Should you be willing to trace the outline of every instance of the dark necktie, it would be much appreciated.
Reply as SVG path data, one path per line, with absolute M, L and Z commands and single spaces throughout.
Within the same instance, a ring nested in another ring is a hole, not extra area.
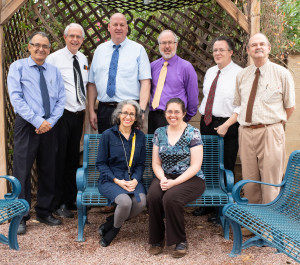
M 253 107 L 257 90 L 258 82 L 260 74 L 260 71 L 258 67 L 255 72 L 255 77 L 250 94 L 247 106 L 246 115 L 245 121 L 249 123 L 253 122 L 252 121 L 252 117 Z
M 216 87 L 219 76 L 219 74 L 222 72 L 219 70 L 216 77 L 215 78 L 212 83 L 207 100 L 205 108 L 204 119 L 205 124 L 208 126 L 212 121 L 212 111 L 215 94 Z
M 83 81 L 81 72 L 79 63 L 75 54 L 73 57 L 74 58 L 73 65 L 74 77 L 76 92 L 77 100 L 80 104 L 84 104 L 86 99 L 85 94 Z
M 40 87 L 42 98 L 45 115 L 44 118 L 47 119 L 50 117 L 50 104 L 49 95 L 48 91 L 47 86 L 44 75 L 43 74 L 43 66 L 37 65 L 38 68 L 40 73 Z
M 107 93 L 109 97 L 113 97 L 115 95 L 116 85 L 116 77 L 118 65 L 119 53 L 119 49 L 121 45 L 114 45 L 113 47 L 115 48 L 114 52 L 113 52 L 110 64 L 108 80 L 107 87 Z

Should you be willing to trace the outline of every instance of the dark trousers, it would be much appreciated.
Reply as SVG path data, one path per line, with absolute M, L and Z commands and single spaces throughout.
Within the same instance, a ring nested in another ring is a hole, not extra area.
M 156 111 L 149 111 L 148 120 L 148 134 L 154 134 L 155 130 L 160 127 L 162 127 L 168 125 L 168 123 L 165 117 L 165 115 L 164 111 L 160 110 Z
M 97 114 L 98 126 L 98 133 L 100 134 L 104 132 L 106 130 L 112 127 L 111 118 L 113 112 L 116 108 L 116 104 L 115 106 L 111 105 L 111 106 L 105 104 L 101 102 L 99 102 Z
M 224 165 L 225 169 L 232 170 L 234 173 L 234 168 L 237 156 L 238 149 L 239 145 L 238 144 L 238 132 L 239 124 L 237 121 L 236 123 L 229 127 L 227 132 L 224 138 Z M 204 115 L 202 115 L 200 123 L 200 131 L 202 135 L 218 135 L 216 131 L 216 130 L 213 129 L 223 124 L 229 118 L 221 118 L 213 117 L 212 123 L 207 126 L 204 121 Z
M 166 191 L 161 191 L 160 182 L 157 178 L 154 178 L 150 186 L 147 196 L 147 201 L 149 213 L 149 243 L 152 244 L 159 243 L 164 239 L 165 227 L 163 218 L 165 217 L 166 221 L 166 241 L 168 246 L 186 241 L 186 237 L 184 221 L 184 206 L 188 203 L 198 198 L 205 190 L 205 180 L 195 176 L 183 183 L 173 187 Z M 165 175 L 169 179 L 175 179 L 177 175 Z
M 39 217 L 48 217 L 53 211 L 52 205 L 55 191 L 55 159 L 57 142 L 56 139 L 56 126 L 49 131 L 43 134 L 36 134 L 35 130 L 36 128 L 21 117 L 22 116 L 17 115 L 15 120 L 14 135 L 14 144 L 13 167 L 13 175 L 21 182 L 21 192 L 18 198 L 26 199 L 30 205 L 31 201 L 31 169 L 36 158 L 37 166 L 38 180 L 37 199 L 37 203 L 35 207 L 36 212 Z M 29 215 L 24 218 L 29 220 Z
M 72 205 L 76 200 L 77 191 L 76 182 L 76 172 L 79 166 L 80 152 L 80 142 L 82 134 L 84 117 L 84 111 L 75 113 L 65 110 L 57 125 L 58 143 L 57 161 L 56 176 L 56 184 L 54 204 L 54 208 L 59 208 L 61 204 Z

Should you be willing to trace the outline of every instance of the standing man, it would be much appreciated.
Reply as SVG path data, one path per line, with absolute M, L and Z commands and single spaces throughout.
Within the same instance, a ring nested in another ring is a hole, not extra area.
M 74 214 L 69 210 L 74 209 L 77 194 L 76 181 L 76 171 L 79 166 L 80 152 L 80 140 L 82 135 L 84 116 L 86 97 L 86 85 L 88 81 L 88 62 L 86 57 L 79 51 L 84 39 L 84 29 L 78 24 L 72 23 L 65 28 L 64 37 L 66 43 L 66 47 L 55 52 L 48 56 L 47 62 L 56 66 L 61 72 L 65 87 L 66 93 L 66 105 L 62 116 L 58 123 L 58 149 L 57 158 L 56 181 L 56 189 L 54 203 L 55 214 L 61 217 L 73 218 Z
M 53 210 L 52 206 L 55 190 L 55 177 L 56 133 L 56 124 L 58 120 L 62 115 L 65 103 L 65 91 L 63 81 L 59 70 L 55 67 L 45 62 L 46 57 L 50 54 L 50 43 L 47 35 L 43 32 L 36 32 L 31 36 L 28 46 L 30 57 L 18 60 L 11 64 L 8 75 L 7 84 L 11 102 L 16 112 L 14 131 L 13 175 L 19 179 L 22 188 L 19 197 L 27 200 L 30 205 L 31 199 L 31 168 L 36 158 L 37 164 L 38 179 L 37 202 L 35 208 L 38 221 L 51 226 L 61 225 L 61 221 L 52 215 Z M 23 218 L 18 229 L 18 234 L 26 234 L 26 221 L 31 217 L 28 215 Z
M 144 114 L 149 98 L 151 73 L 149 60 L 146 52 L 142 45 L 128 39 L 126 36 L 128 32 L 128 27 L 126 19 L 124 15 L 120 13 L 115 13 L 110 19 L 108 26 L 108 30 L 111 36 L 111 40 L 98 46 L 94 55 L 89 75 L 88 94 L 88 103 L 90 123 L 92 128 L 96 130 L 98 124 L 98 132 L 101 133 L 105 130 L 111 127 L 111 115 L 119 102 L 128 99 L 138 100 Z M 94 111 L 96 99 L 99 99 L 98 114 Z
M 179 98 L 183 100 L 187 109 L 187 113 L 185 117 L 185 121 L 189 121 L 197 112 L 198 102 L 198 96 L 199 92 L 198 87 L 198 80 L 196 72 L 192 64 L 176 55 L 178 43 L 178 39 L 175 33 L 170 30 L 163 30 L 158 37 L 159 48 L 162 58 L 159 59 L 151 63 L 152 83 L 151 87 L 150 108 L 148 119 L 148 133 L 152 135 L 157 128 L 168 124 L 165 117 L 164 112 L 167 102 L 172 98 Z
M 213 47 L 213 57 L 216 65 L 208 69 L 205 75 L 203 86 L 203 99 L 200 106 L 199 111 L 201 113 L 200 130 L 202 135 L 219 135 L 224 138 L 224 167 L 233 172 L 237 156 L 238 148 L 238 131 L 239 125 L 237 121 L 237 117 L 239 112 L 239 108 L 234 106 L 233 102 L 236 83 L 236 75 L 243 69 L 232 61 L 232 57 L 234 49 L 234 45 L 231 39 L 225 36 L 220 36 L 214 40 Z M 210 209 L 207 207 L 203 207 L 194 212 L 195 215 L 202 215 L 207 213 Z
M 254 63 L 243 70 L 238 75 L 236 89 L 234 100 L 234 104 L 240 107 L 240 112 L 238 117 L 238 121 L 241 125 L 239 129 L 239 138 L 240 154 L 242 165 L 242 173 L 243 179 L 248 179 L 276 184 L 281 183 L 283 177 L 285 157 L 285 138 L 284 125 L 291 115 L 295 106 L 295 94 L 294 83 L 291 75 L 288 70 L 283 67 L 269 61 L 268 57 L 271 49 L 271 45 L 265 35 L 258 33 L 250 38 L 247 48 L 248 55 L 252 58 Z M 274 200 L 279 193 L 279 188 L 270 186 L 252 183 L 244 185 L 244 194 L 250 203 L 268 203 Z

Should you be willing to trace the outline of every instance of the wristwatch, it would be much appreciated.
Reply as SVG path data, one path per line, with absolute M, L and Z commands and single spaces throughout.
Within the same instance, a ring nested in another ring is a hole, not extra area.
M 141 111 L 144 115 L 145 114 L 145 110 L 143 109 L 141 109 Z

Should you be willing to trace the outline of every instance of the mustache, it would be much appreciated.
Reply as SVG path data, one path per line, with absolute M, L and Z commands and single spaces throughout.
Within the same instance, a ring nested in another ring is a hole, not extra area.
M 256 52 L 254 53 L 263 52 L 265 51 L 262 49 L 258 49 L 254 51 Z

